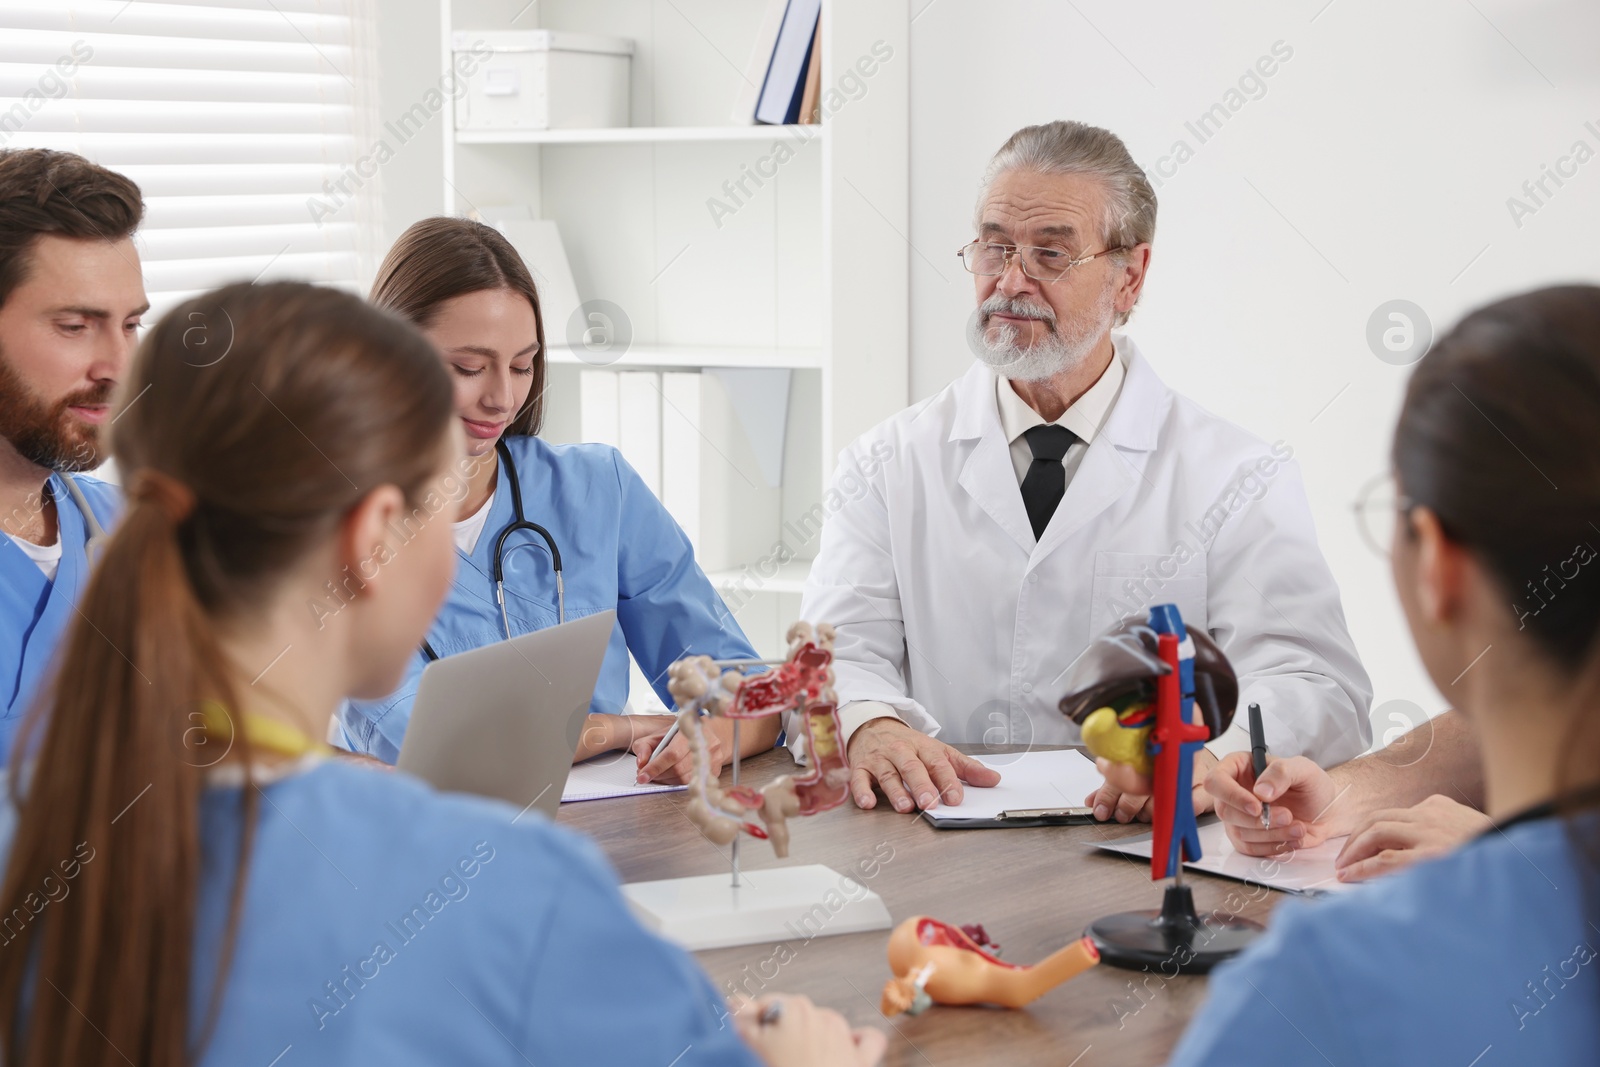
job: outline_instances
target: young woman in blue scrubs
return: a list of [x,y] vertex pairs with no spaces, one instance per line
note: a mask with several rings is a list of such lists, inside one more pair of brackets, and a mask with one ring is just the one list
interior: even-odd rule
[[1600,1046],[1600,558],[1600,287],[1571,285],[1509,298],[1471,314],[1426,354],[1410,380],[1393,442],[1392,461],[1399,492],[1392,547],[1393,576],[1415,643],[1432,679],[1470,722],[1480,748],[1491,828],[1453,852],[1330,900],[1282,905],[1261,942],[1211,977],[1209,996],[1171,1061],[1175,1066],[1272,1063],[1593,1065]]
[[[513,533],[504,550],[505,618],[496,602],[493,573],[498,535],[515,520],[510,453],[526,519],[545,528],[555,542],[562,563],[566,619],[614,609],[618,615],[577,759],[620,748],[647,755],[671,724],[671,716],[621,716],[628,695],[629,651],[670,708],[665,672],[672,661],[693,653],[742,660],[757,655],[698,565],[685,534],[616,449],[600,444],[550,445],[539,438],[546,376],[545,331],[533,278],[513,247],[495,229],[470,219],[435,217],[414,224],[394,244],[377,273],[371,300],[418,326],[437,347],[454,382],[456,415],[469,443],[452,498],[460,562],[456,582],[398,690],[377,700],[353,702],[340,713],[347,745],[392,764],[398,757],[421,672],[430,658],[470,650],[512,635],[556,625],[560,604],[552,554],[539,533]],[[677,738],[646,773],[662,781],[684,781],[690,768],[687,743]],[[775,717],[745,724],[741,739],[746,755],[772,747],[778,739],[779,719]],[[706,731],[717,767],[731,754],[731,723],[718,719]]]
[[[414,779],[323,758],[319,736],[340,700],[391,691],[450,586],[455,561],[447,516],[400,534],[398,521],[439,490],[462,447],[447,376],[430,344],[399,320],[338,291],[284,283],[233,287],[191,300],[162,318],[136,356],[111,437],[129,502],[81,601],[47,713],[30,717],[21,742],[38,758],[4,786],[0,828],[6,868],[0,898],[0,1058],[14,1067],[209,1064],[683,1064],[872,1064],[883,1049],[882,1034],[851,1034],[841,1017],[791,997],[731,1013],[687,954],[645,932],[627,912],[609,868],[589,841],[501,803],[437,793]],[[199,321],[229,324],[235,340],[227,359],[196,368],[182,336]],[[305,607],[350,568],[368,577],[336,614],[317,616]]]

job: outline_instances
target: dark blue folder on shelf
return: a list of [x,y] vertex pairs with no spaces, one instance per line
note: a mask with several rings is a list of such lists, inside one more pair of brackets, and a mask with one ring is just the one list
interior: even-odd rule
[[798,122],[807,69],[821,11],[822,0],[789,0],[756,108],[755,120],[763,124],[783,124]]

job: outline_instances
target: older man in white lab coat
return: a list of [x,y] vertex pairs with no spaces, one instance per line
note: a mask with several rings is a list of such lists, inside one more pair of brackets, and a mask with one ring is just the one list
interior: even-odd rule
[[[1370,685],[1347,632],[1336,584],[1320,552],[1301,479],[1288,444],[1268,444],[1169,390],[1129,337],[1111,332],[1136,304],[1149,267],[1156,196],[1118,137],[1084,124],[1061,122],[1019,130],[991,161],[978,208],[976,240],[961,253],[975,279],[978,308],[968,333],[979,362],[942,392],[890,418],[842,452],[839,472],[868,486],[830,518],[805,592],[802,616],[835,623],[837,686],[857,805],[875,806],[874,785],[898,811],[960,802],[963,785],[994,785],[999,775],[943,742],[1076,743],[1078,730],[1057,709],[1070,667],[1089,642],[1120,617],[1161,602],[1178,603],[1185,622],[1214,636],[1240,675],[1242,704],[1261,703],[1271,752],[1339,764],[1368,748]],[[1101,819],[1148,816],[1147,800],[1105,785],[1089,799]],[[1249,746],[1242,711],[1234,726],[1197,757],[1196,786],[1219,755]]]

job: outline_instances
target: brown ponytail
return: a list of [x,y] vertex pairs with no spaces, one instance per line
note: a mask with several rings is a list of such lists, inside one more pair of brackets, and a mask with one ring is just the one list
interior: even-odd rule
[[405,324],[347,294],[300,284],[237,285],[191,300],[165,316],[138,350],[112,432],[112,448],[129,489],[127,508],[88,585],[50,692],[23,727],[12,758],[11,793],[20,814],[0,899],[0,1053],[15,1066],[142,1064],[176,1067],[197,1058],[217,1014],[242,904],[256,805],[252,788],[239,791],[243,836],[233,883],[230,917],[198,1046],[191,1048],[190,987],[201,863],[199,816],[205,773],[220,747],[249,764],[246,736],[210,740],[197,726],[209,702],[234,707],[240,676],[215,637],[219,624],[248,611],[374,487],[395,484],[415,503],[436,470],[451,420],[451,385],[432,346]]

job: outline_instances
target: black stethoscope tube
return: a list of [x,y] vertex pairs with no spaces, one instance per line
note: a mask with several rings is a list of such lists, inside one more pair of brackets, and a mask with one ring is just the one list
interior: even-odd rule
[[[558,610],[558,624],[564,623],[564,586],[561,554],[554,538],[546,528],[526,519],[517,468],[509,448],[503,438],[496,442],[496,451],[505,468],[511,493],[514,521],[506,525],[497,535],[492,560],[492,577],[495,587],[496,601],[501,613],[503,629],[508,639],[512,636],[504,596],[504,572],[503,563],[506,541],[515,532],[525,530],[536,533],[543,539],[550,551],[557,592]],[[428,641],[424,639],[420,650],[430,662],[439,658]]]

